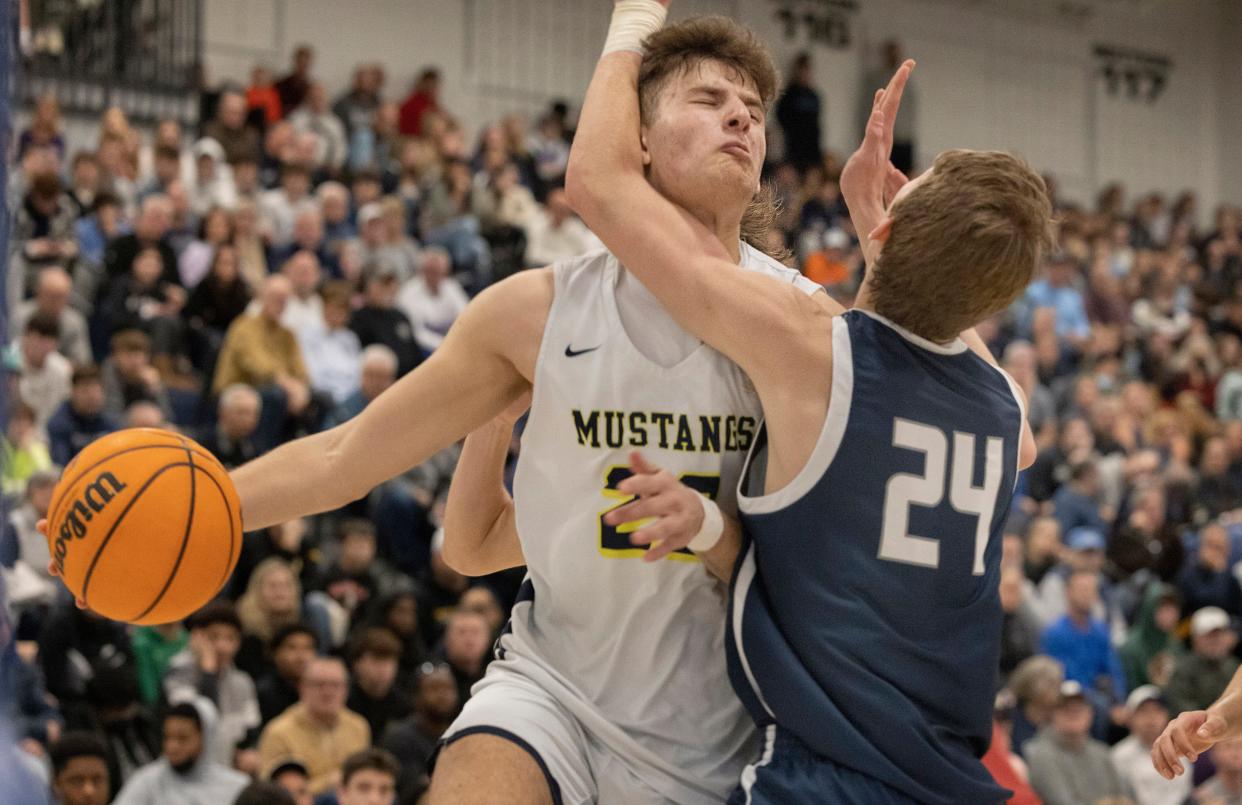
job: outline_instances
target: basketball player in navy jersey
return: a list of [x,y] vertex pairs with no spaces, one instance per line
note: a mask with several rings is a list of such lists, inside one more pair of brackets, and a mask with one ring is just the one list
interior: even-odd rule
[[[767,735],[762,757],[744,771],[734,802],[983,803],[1007,798],[979,761],[989,743],[1000,643],[999,540],[1017,473],[1035,456],[1021,392],[991,360],[971,327],[1006,307],[1025,288],[1050,241],[1050,204],[1041,178],[1008,154],[952,151],[938,157],[933,168],[910,183],[891,166],[892,125],[913,63],[905,63],[876,99],[863,144],[847,165],[841,184],[867,253],[868,270],[854,309],[838,317],[788,287],[736,270],[698,218],[653,190],[645,166],[652,154],[636,88],[641,58],[628,52],[601,57],[581,117],[566,183],[571,203],[618,258],[684,327],[739,363],[758,389],[767,422],[738,490],[739,512],[749,538],[734,574],[728,641],[733,686]],[[691,94],[704,110],[722,110],[710,172],[752,172],[765,119],[742,74],[706,75]]]

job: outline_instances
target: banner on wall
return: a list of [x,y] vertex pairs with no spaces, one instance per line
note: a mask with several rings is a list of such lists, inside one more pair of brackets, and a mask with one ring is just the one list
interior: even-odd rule
[[1098,75],[1103,81],[1108,94],[1151,103],[1159,97],[1167,85],[1173,64],[1167,56],[1159,53],[1097,43],[1093,51],[1098,67]]
[[773,16],[781,26],[785,41],[805,41],[838,49],[848,48],[853,42],[853,18],[858,9],[858,4],[853,0],[769,0],[774,8]]

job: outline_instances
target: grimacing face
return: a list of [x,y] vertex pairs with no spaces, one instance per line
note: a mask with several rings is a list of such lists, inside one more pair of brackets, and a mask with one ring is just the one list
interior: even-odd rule
[[644,159],[651,182],[663,195],[691,211],[714,213],[726,205],[739,208],[739,215],[759,188],[760,174],[766,154],[765,109],[752,81],[718,61],[703,61],[666,80],[642,130]]

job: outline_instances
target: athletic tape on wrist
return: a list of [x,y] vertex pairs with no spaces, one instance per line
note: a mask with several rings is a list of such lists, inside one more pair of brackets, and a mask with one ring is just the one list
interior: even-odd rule
[[626,51],[644,54],[643,43],[647,37],[661,29],[667,16],[667,8],[657,0],[621,0],[615,5],[608,34],[602,55]]
[[697,553],[702,553],[710,550],[716,546],[723,535],[724,525],[722,513],[716,503],[701,493],[699,497],[703,507],[704,517],[702,525],[697,535],[688,544],[688,548]]

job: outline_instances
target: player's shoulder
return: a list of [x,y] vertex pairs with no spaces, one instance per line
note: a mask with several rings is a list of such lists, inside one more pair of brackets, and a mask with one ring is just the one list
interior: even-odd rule
[[516,273],[490,286],[477,295],[468,307],[485,308],[504,308],[519,307],[529,310],[531,305],[546,307],[551,301],[553,295],[555,266],[527,269]]
[[806,278],[800,271],[785,265],[771,256],[744,241],[741,245],[743,259],[741,265],[743,269],[761,273],[782,281],[790,283],[805,293],[810,294],[823,290],[822,286]]
[[548,269],[554,277],[557,285],[579,278],[584,272],[597,267],[601,264],[615,259],[609,250],[602,246],[579,255],[554,262]]

